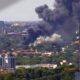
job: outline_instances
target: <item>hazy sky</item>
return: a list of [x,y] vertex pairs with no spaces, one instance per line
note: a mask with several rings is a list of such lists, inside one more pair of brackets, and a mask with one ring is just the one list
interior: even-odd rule
[[47,4],[51,9],[53,6],[54,0],[20,0],[20,2],[16,2],[16,3],[8,7],[3,10],[0,11],[0,20],[7,21],[32,21],[39,20],[39,19],[35,11],[35,7],[45,4]]

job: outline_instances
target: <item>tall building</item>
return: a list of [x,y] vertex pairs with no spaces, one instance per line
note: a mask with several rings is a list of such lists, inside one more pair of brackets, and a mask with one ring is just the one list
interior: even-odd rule
[[0,68],[1,70],[14,71],[15,70],[16,62],[16,57],[12,54],[11,54],[8,52],[1,54],[0,57]]
[[4,67],[3,66],[3,58],[1,54],[0,56],[0,68]]

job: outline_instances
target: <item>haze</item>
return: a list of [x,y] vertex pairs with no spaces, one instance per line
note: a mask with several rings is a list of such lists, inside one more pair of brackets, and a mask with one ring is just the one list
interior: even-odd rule
[[7,7],[0,11],[0,20],[5,21],[33,21],[40,20],[38,17],[38,16],[35,11],[35,8],[41,5],[46,4],[51,8],[53,8],[53,6],[54,0],[20,0],[19,2],[15,2],[15,4],[13,4]]

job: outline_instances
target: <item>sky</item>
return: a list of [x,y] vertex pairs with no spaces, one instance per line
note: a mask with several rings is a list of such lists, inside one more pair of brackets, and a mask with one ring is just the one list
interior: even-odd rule
[[0,10],[0,20],[5,21],[33,21],[40,20],[38,17],[38,16],[35,11],[35,8],[41,5],[46,4],[52,9],[53,7],[54,0],[21,0],[17,2],[14,3],[16,4],[12,4],[9,6],[5,6],[7,7],[2,10]]

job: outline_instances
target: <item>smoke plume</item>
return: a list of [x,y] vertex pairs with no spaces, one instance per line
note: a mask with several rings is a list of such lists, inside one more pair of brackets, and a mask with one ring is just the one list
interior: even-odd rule
[[36,39],[34,43],[34,46],[39,45],[37,44],[49,43],[61,42],[62,40],[61,35],[55,33],[50,36],[41,36]]
[[67,43],[71,42],[74,38],[75,33],[78,28],[78,24],[80,23],[80,14],[79,16],[80,12],[80,0],[55,0],[55,5],[54,6],[55,8],[53,10],[48,7],[47,5],[43,5],[36,8],[35,10],[39,17],[40,18],[44,19],[42,20],[44,21],[51,25],[53,30],[52,31],[52,35],[55,31],[56,32],[62,35],[63,39],[64,42]]
[[[27,43],[25,44],[29,44],[30,41],[30,43],[37,42],[34,40],[38,40],[36,39],[41,38],[41,40],[45,41],[49,41],[53,40],[54,41],[52,38],[52,35],[55,33],[60,34],[63,40],[63,43],[66,44],[72,42],[74,39],[75,33],[78,28],[78,24],[80,20],[80,14],[79,16],[80,12],[80,0],[55,0],[54,9],[50,9],[46,4],[41,6],[37,7],[35,10],[39,17],[40,19],[41,17],[42,21],[37,23],[37,24],[36,28],[35,26],[29,28],[28,30],[28,34],[29,34],[28,38],[25,39],[25,43],[23,44]],[[48,36],[46,37],[43,36]],[[62,42],[61,43],[62,45]]]

